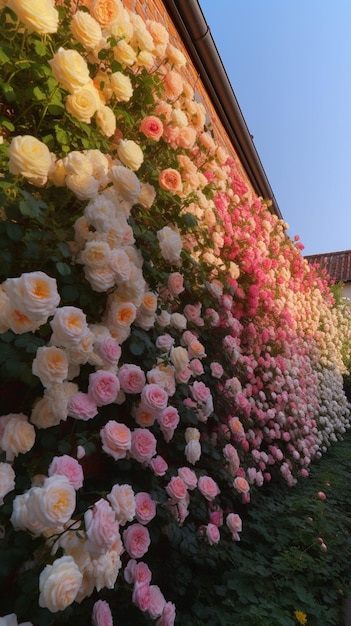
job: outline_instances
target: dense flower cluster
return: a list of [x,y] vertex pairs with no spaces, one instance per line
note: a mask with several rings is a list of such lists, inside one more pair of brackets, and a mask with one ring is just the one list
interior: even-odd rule
[[[21,371],[11,371],[7,378],[26,389],[21,398],[10,396],[11,407],[0,420],[0,501],[6,504],[2,518],[6,533],[30,535],[37,546],[33,560],[25,564],[37,575],[37,606],[55,613],[93,598],[92,621],[98,626],[119,620],[119,599],[99,597],[102,589],[128,588],[130,601],[160,626],[171,626],[177,617],[173,600],[163,595],[162,581],[150,567],[155,553],[176,527],[188,526],[210,550],[222,540],[239,541],[242,525],[237,506],[249,502],[251,490],[280,473],[291,486],[299,474],[308,475],[308,464],[349,428],[350,412],[342,388],[342,345],[327,280],[302,259],[298,239],[291,241],[286,234],[287,225],[270,212],[266,202],[252,196],[235,161],[213,136],[205,108],[180,70],[187,61],[160,22],[144,20],[117,0],[86,0],[82,2],[6,0],[1,5],[1,25],[30,75],[28,89],[16,92],[11,81],[18,73],[8,45],[3,48],[7,100],[3,125],[5,230],[12,242],[18,242],[17,227],[23,219],[29,226],[31,248],[10,266],[0,288],[0,328],[4,345],[19,348],[25,362]],[[19,97],[21,92],[31,102],[26,109]],[[44,232],[49,246],[36,243]],[[5,623],[15,623],[11,612]],[[35,85],[41,76],[44,87]]]

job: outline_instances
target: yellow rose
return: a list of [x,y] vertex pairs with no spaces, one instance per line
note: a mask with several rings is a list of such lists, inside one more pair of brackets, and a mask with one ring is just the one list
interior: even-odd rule
[[128,102],[133,94],[133,89],[131,81],[129,77],[121,72],[115,72],[110,75],[110,84],[117,101],[120,102]]
[[43,186],[47,181],[49,171],[53,164],[53,157],[46,145],[31,135],[19,135],[12,140],[9,149],[9,169],[12,174],[17,175],[23,175],[31,183],[37,186]]
[[7,0],[6,6],[12,10],[17,16],[21,22],[31,30],[41,34],[50,33],[56,33],[58,28],[58,20],[59,18],[58,11],[54,8],[52,0]]
[[28,421],[28,417],[21,413],[19,414],[10,414],[1,418],[5,423],[4,429],[0,441],[0,446],[6,453],[6,460],[11,462],[19,454],[28,452],[33,447],[35,440],[35,429]]
[[87,12],[78,10],[73,16],[70,25],[71,32],[76,40],[89,50],[97,50],[101,47],[102,37],[101,25]]
[[113,49],[114,57],[115,60],[125,66],[132,66],[136,61],[136,54],[133,48],[124,40],[120,40],[117,44]]
[[39,601],[39,605],[44,608],[48,608],[53,613],[63,610],[74,602],[76,598],[83,580],[83,575],[80,571],[78,566],[71,556],[64,556],[55,560],[53,565],[47,565],[41,573],[39,579],[39,586],[40,592]]
[[75,90],[87,84],[90,80],[88,65],[82,56],[76,50],[66,50],[61,47],[49,62],[54,76],[61,85],[71,93]]
[[95,93],[91,89],[84,87],[76,90],[66,98],[66,108],[69,113],[81,122],[89,124],[91,123],[91,118],[97,110],[98,106],[98,101]]
[[140,147],[137,143],[131,140],[121,140],[117,150],[118,156],[122,163],[134,171],[138,170],[143,162],[144,158],[143,152]]
[[116,127],[116,118],[114,113],[111,108],[107,106],[103,106],[99,108],[96,114],[96,122],[102,133],[107,137],[111,137],[115,133]]

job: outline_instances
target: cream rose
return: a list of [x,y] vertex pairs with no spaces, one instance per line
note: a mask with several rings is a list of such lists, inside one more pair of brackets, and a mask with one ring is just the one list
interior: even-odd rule
[[49,62],[54,76],[61,85],[71,93],[75,90],[87,84],[90,80],[88,65],[82,56],[76,50],[66,50],[61,47]]
[[59,18],[58,11],[54,8],[52,0],[36,0],[34,3],[33,0],[7,0],[6,5],[9,8],[15,13],[21,22],[30,29],[40,34],[52,33],[56,33],[58,28],[58,22]]
[[143,162],[144,158],[143,152],[140,147],[137,143],[131,140],[121,140],[117,150],[118,156],[122,163],[134,171],[138,170]]
[[115,115],[113,111],[109,106],[103,105],[98,110],[96,113],[96,122],[102,133],[107,137],[111,137],[115,133],[116,129],[116,119]]
[[75,39],[84,46],[87,50],[99,50],[102,40],[102,33],[100,24],[87,12],[78,10],[73,16],[71,20],[70,27],[72,33]]
[[83,87],[76,90],[66,98],[66,108],[68,112],[79,121],[90,124],[92,116],[96,113],[98,107],[97,92],[96,94],[89,88]]
[[76,504],[76,493],[74,488],[65,476],[59,475],[54,475],[45,479],[42,487],[32,487],[29,492],[29,498],[28,505],[31,519],[37,521],[48,528],[52,527],[63,526],[71,517],[74,511]]
[[123,39],[118,41],[116,46],[113,48],[114,58],[115,60],[125,66],[132,66],[136,61],[136,53],[132,47]]
[[53,335],[51,341],[61,347],[69,347],[80,342],[83,338],[88,330],[86,319],[86,315],[78,307],[66,306],[56,310],[55,316],[50,323],[53,331]]
[[180,260],[180,256],[182,249],[182,241],[180,235],[174,230],[167,226],[157,232],[157,237],[159,241],[161,253],[164,259],[172,263],[178,264]]
[[62,383],[68,376],[68,360],[66,352],[60,348],[53,346],[48,347],[44,346],[38,348],[35,359],[33,360],[32,369],[33,374],[39,378],[44,387],[49,387],[56,383]]
[[71,556],[64,556],[55,560],[53,565],[47,565],[41,573],[39,579],[39,588],[40,592],[39,601],[39,605],[44,608],[48,608],[53,613],[63,610],[74,602],[78,593],[80,587],[83,580],[83,575],[80,571],[78,566]]
[[136,174],[127,167],[115,165],[111,168],[110,175],[115,188],[122,199],[132,204],[136,203],[140,194],[141,188],[140,182]]
[[12,467],[9,463],[5,463],[1,462],[0,465],[0,505],[4,504],[3,503],[3,498],[11,491],[15,488],[15,473]]
[[23,273],[20,277],[7,279],[3,287],[10,300],[12,307],[19,310],[22,314],[26,315],[32,320],[37,320],[44,324],[49,316],[53,315],[60,301],[60,297],[58,293],[56,280],[46,275],[45,273],[38,271],[39,272]]
[[24,414],[21,413],[17,414],[10,414],[6,416],[2,416],[1,420],[6,422],[0,438],[0,448],[6,452],[6,460],[12,462],[16,456],[21,453],[23,454],[31,450],[35,442],[35,428],[28,422],[28,418]]
[[9,149],[9,169],[12,174],[17,175],[21,175],[28,179],[29,182],[37,186],[42,186],[46,184],[49,172],[53,164],[54,158],[45,144],[34,137],[30,135],[19,135],[12,140]]
[[110,84],[117,101],[120,102],[128,102],[133,94],[133,88],[132,83],[129,77],[121,72],[115,72],[110,75]]

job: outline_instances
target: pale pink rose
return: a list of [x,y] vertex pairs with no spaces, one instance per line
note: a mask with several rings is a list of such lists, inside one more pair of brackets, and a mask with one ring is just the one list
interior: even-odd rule
[[108,338],[104,339],[97,349],[97,352],[102,359],[105,365],[115,366],[117,365],[121,355],[121,348],[119,344],[116,340],[111,337],[106,337]]
[[158,455],[151,459],[149,464],[153,471],[156,476],[164,476],[167,470],[168,470],[168,466],[165,460],[159,455]]
[[149,584],[151,581],[152,575],[151,571],[149,567],[145,562],[141,561],[136,563],[136,565],[134,575],[134,582],[141,583],[143,582]]
[[161,350],[163,351],[167,351],[167,352],[171,349],[174,344],[174,338],[166,332],[165,334],[158,336],[156,340],[156,347]]
[[155,517],[156,513],[156,503],[147,492],[138,492],[135,497],[136,507],[136,511],[135,515],[137,520],[140,524],[146,525]]
[[163,123],[158,117],[154,116],[148,116],[142,120],[139,130],[143,133],[146,137],[155,141],[159,141],[162,136],[163,132]]
[[123,540],[125,548],[129,555],[133,558],[138,559],[143,557],[147,552],[151,542],[149,533],[146,527],[138,523],[136,523],[128,527],[123,533]]
[[55,560],[52,565],[47,565],[41,573],[39,579],[39,588],[40,592],[39,601],[39,606],[48,609],[52,613],[63,610],[75,601],[83,579],[83,575],[79,570],[79,568],[71,556],[64,556]]
[[233,485],[234,487],[239,493],[246,494],[250,491],[250,487],[248,481],[243,477],[237,476],[234,480]]
[[193,373],[189,367],[186,367],[176,372],[176,382],[185,384],[188,382],[191,377]]
[[238,533],[242,531],[242,521],[239,515],[237,514],[231,513],[227,516],[226,520],[226,524],[232,534],[232,539],[236,541],[240,541],[240,537]]
[[155,411],[156,415],[166,408],[168,400],[168,395],[166,391],[158,385],[153,383],[145,385],[141,393],[141,402],[147,407],[154,411]]
[[60,297],[57,290],[57,284],[55,279],[48,276],[39,270],[38,272],[24,273],[19,278],[10,278],[5,281],[3,287],[10,300],[12,307],[28,317],[32,320],[38,320],[42,323],[46,322],[47,318],[55,313],[55,311],[60,301]]
[[3,503],[3,500],[5,496],[15,488],[15,473],[11,465],[8,463],[1,462],[0,465],[0,507]]
[[116,514],[110,505],[105,499],[101,498],[94,505],[92,509],[88,509],[85,513],[84,518],[87,540],[87,549],[93,554],[101,554],[113,546],[113,545],[119,538],[119,525],[116,519]]
[[174,370],[172,366],[164,363],[160,363],[147,373],[147,379],[149,383],[153,383],[158,385],[164,389],[169,396],[173,396],[176,390],[175,385],[175,381]]
[[166,91],[167,97],[172,100],[175,100],[182,94],[184,86],[183,80],[179,72],[175,70],[169,70],[164,76],[164,83]]
[[211,394],[210,390],[203,382],[199,381],[196,381],[191,385],[190,390],[191,394],[194,400],[201,403],[205,403],[210,396]]
[[224,446],[223,451],[224,456],[227,460],[229,462],[230,470],[235,475],[240,466],[240,459],[236,449],[235,448],[232,444],[229,443]]
[[172,602],[166,602],[161,616],[157,621],[155,625],[156,626],[174,626],[175,618],[176,613],[175,606]]
[[200,360],[196,358],[190,361],[189,366],[194,376],[199,376],[203,374],[204,373],[204,369],[202,364]]
[[180,476],[173,476],[169,482],[165,489],[167,493],[173,502],[178,502],[184,499],[187,495],[187,486],[183,480]]
[[130,453],[133,458],[141,463],[149,462],[156,453],[156,440],[153,434],[149,430],[141,428],[133,430],[131,437],[131,446]]
[[185,455],[188,462],[193,465],[200,459],[201,455],[201,445],[199,441],[194,440],[191,440],[186,444],[185,449]]
[[210,545],[213,545],[219,542],[220,538],[220,534],[219,531],[218,526],[212,523],[210,523],[205,527],[206,531],[206,536]]
[[68,401],[67,408],[67,412],[69,416],[81,420],[86,421],[95,417],[98,413],[97,405],[93,400],[88,394],[78,391],[71,396]]
[[83,446],[79,445],[77,447],[77,451],[76,453],[78,461],[86,456],[86,452]]
[[6,460],[11,462],[20,454],[24,454],[32,449],[35,442],[35,430],[33,425],[28,422],[27,416],[22,413],[17,414],[10,414],[6,416],[1,416],[0,421],[3,423],[0,432],[0,449],[6,452]]
[[207,476],[201,476],[198,480],[198,487],[203,496],[209,501],[212,501],[220,492],[219,488],[217,484],[211,477]]
[[216,378],[220,379],[224,373],[223,368],[220,363],[216,362],[213,362],[210,364],[211,374],[214,378]]
[[160,100],[156,105],[154,111],[155,114],[164,118],[166,122],[170,121],[173,108],[172,108],[171,104],[170,104],[164,100]]
[[210,513],[210,522],[218,527],[223,525],[223,513],[222,509],[217,509],[219,510],[215,510]]
[[176,296],[183,292],[184,290],[184,280],[182,275],[178,272],[174,272],[169,275],[167,285],[169,290],[172,295]]
[[132,601],[143,613],[149,609],[150,601],[150,587],[148,583],[142,582],[135,582],[132,595]]
[[135,580],[135,574],[137,562],[135,559],[130,559],[127,564],[125,568],[123,573],[125,581],[129,584],[134,584]]
[[168,168],[161,171],[159,175],[159,184],[162,189],[174,193],[178,193],[182,191],[182,181],[180,173],[176,170],[172,168]]
[[79,308],[71,306],[66,306],[56,309],[55,315],[50,323],[53,331],[51,342],[61,347],[70,347],[74,344],[78,343],[83,339],[87,332],[88,328],[86,320],[86,316]]
[[133,406],[132,410],[132,414],[137,424],[143,428],[148,428],[154,424],[156,417],[154,411],[147,407],[141,402],[138,407]]
[[116,460],[118,460],[126,457],[128,451],[130,450],[131,446],[132,437],[130,429],[124,424],[110,419],[100,432],[100,436],[102,441],[102,447],[105,452],[110,455]]
[[124,392],[133,394],[140,393],[143,389],[145,385],[146,381],[145,373],[139,366],[132,364],[124,364],[119,368],[118,376],[120,383],[121,388]]
[[115,401],[119,391],[120,387],[119,379],[117,377],[114,373],[102,370],[99,370],[89,375],[88,396],[94,401],[97,406],[101,406],[109,404]]
[[178,474],[185,484],[187,488],[187,489],[192,490],[196,488],[198,482],[197,477],[194,471],[187,467],[182,467],[178,469]]
[[47,527],[55,527],[64,525],[72,517],[76,504],[76,493],[74,488],[64,475],[54,475],[44,479],[43,487],[32,487],[29,491],[28,507],[32,520],[35,520]]
[[108,602],[103,600],[99,600],[93,605],[92,618],[92,622],[93,626],[113,626],[113,620],[111,611]]
[[171,326],[180,331],[185,330],[187,326],[187,320],[185,316],[179,313],[176,312],[171,314],[170,321]]
[[134,520],[136,509],[136,502],[133,490],[130,485],[126,484],[118,485],[120,484],[114,484],[111,491],[107,496],[107,498],[116,514],[117,519],[120,525],[124,525],[128,522],[130,522]]
[[72,457],[68,455],[64,455],[62,456],[55,456],[49,466],[48,471],[48,476],[59,475],[67,476],[66,477],[72,486],[77,490],[83,486],[83,481],[84,477],[82,468],[78,461]]
[[195,143],[197,134],[195,129],[189,126],[182,128],[180,128],[176,138],[176,145],[181,148],[188,150],[192,149]]
[[148,612],[151,618],[154,619],[158,618],[162,613],[166,603],[165,599],[160,589],[157,585],[150,585],[149,591],[150,593],[150,600],[148,610]]
[[167,443],[171,440],[180,420],[179,412],[173,406],[168,406],[159,414],[157,419],[161,429],[164,438]]

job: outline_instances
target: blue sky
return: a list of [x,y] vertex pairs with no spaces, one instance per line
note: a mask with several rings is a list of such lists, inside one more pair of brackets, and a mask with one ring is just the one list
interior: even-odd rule
[[289,223],[289,237],[299,234],[305,247],[304,255],[351,249],[351,4],[350,0],[245,0],[198,0],[202,9],[250,132],[284,219]]

